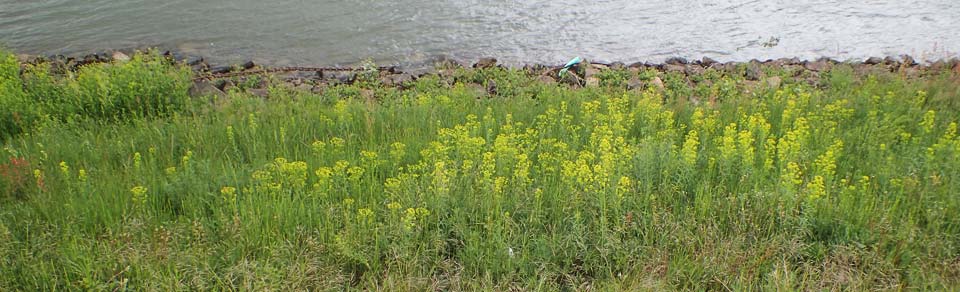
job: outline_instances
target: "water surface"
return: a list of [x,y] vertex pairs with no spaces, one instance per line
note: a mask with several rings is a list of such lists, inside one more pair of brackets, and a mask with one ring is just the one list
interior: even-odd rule
[[576,1],[572,0],[445,0],[268,0],[0,0],[0,43],[16,51],[35,54],[75,54],[122,48],[158,46],[211,57],[218,62],[235,62],[246,58],[273,64],[343,64],[370,57],[381,63],[414,62],[444,55],[469,61],[481,56],[494,56],[508,63],[561,63],[576,55],[599,61],[658,61],[675,56],[694,58],[708,56],[721,61],[789,57],[814,58],[825,56],[843,59],[905,54],[929,58],[953,57],[960,46],[960,0],[899,1],[747,0],[711,1],[689,0],[657,1],[627,0]]

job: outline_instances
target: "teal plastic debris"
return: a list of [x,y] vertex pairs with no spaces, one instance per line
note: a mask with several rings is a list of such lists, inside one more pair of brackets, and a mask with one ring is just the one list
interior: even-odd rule
[[568,62],[564,66],[559,72],[558,77],[563,77],[564,74],[573,66],[578,64],[583,61],[582,60],[579,56],[572,59]]

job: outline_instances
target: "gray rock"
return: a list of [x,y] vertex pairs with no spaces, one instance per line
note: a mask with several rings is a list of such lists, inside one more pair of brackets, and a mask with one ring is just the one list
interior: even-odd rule
[[829,62],[823,59],[818,59],[820,60],[813,61],[809,61],[805,63],[804,64],[804,68],[811,71],[817,72],[821,72],[829,70],[832,66]]
[[117,51],[113,53],[112,56],[113,61],[119,62],[123,62],[130,61],[131,59],[128,55],[122,52],[118,51]]
[[202,63],[199,64],[191,66],[191,70],[194,72],[209,72],[210,69],[208,64]]
[[99,57],[95,54],[88,54],[90,55],[85,55],[82,59],[81,64],[83,65],[92,64],[100,62]]
[[888,56],[884,58],[883,64],[897,66],[899,66],[899,61],[896,59],[890,56]]
[[729,74],[738,74],[737,69],[739,68],[737,68],[740,63],[736,62],[726,62],[716,68]]
[[782,83],[782,79],[778,76],[773,76],[764,80],[764,84],[770,89],[774,90],[779,89]]
[[692,76],[696,75],[700,75],[704,73],[705,69],[702,67],[698,65],[692,64],[690,64],[685,66],[685,68],[684,72],[688,75]]
[[679,57],[672,57],[670,58],[669,58],[664,62],[665,64],[676,65],[684,65],[689,63],[685,58]]
[[586,79],[595,78],[602,70],[606,68],[606,66],[602,65],[594,64],[590,64],[590,65],[586,67],[584,76]]
[[225,83],[222,89],[223,92],[228,93],[232,91],[237,89],[236,85],[232,82],[228,82],[226,83]]
[[883,63],[883,59],[879,57],[870,57],[864,61],[864,64],[873,65],[877,65]]
[[267,98],[269,95],[269,90],[267,89],[249,89],[247,92],[252,95],[258,97],[263,98]]
[[614,62],[609,65],[610,70],[611,69],[618,70],[622,70],[626,68],[626,66],[624,63],[620,62]]
[[227,92],[226,88],[229,86],[236,86],[236,85],[233,81],[229,80],[224,80],[222,81],[216,82],[216,84],[215,86],[219,89],[225,92]]
[[668,72],[677,72],[684,73],[686,69],[687,68],[683,65],[668,64],[664,64],[663,66],[662,64],[663,70],[663,71]]
[[585,83],[587,87],[599,87],[600,81],[600,79],[596,77],[590,77],[585,79]]
[[467,67],[465,65],[460,62],[456,60],[448,58],[443,58],[435,62],[435,67],[441,69],[455,69]]
[[185,61],[186,65],[191,66],[200,65],[198,64],[204,63],[204,58],[197,56],[190,56],[192,57],[188,57]]
[[244,70],[248,70],[252,69],[257,65],[252,61],[248,61],[239,66]]
[[540,75],[537,80],[542,83],[549,85],[552,85],[557,83],[557,82],[554,78],[549,75]]
[[906,66],[913,66],[918,64],[914,58],[909,55],[903,54],[905,55],[901,55],[901,63]]
[[411,82],[414,80],[413,76],[409,74],[405,73],[396,74],[388,75],[382,78],[381,77],[381,81],[384,85],[389,86],[400,86],[406,83]]
[[334,83],[349,84],[353,83],[356,79],[356,73],[352,71],[328,71],[323,73],[324,79]]
[[418,78],[431,75],[439,75],[441,71],[434,67],[430,66],[431,67],[426,67],[406,68],[400,71],[403,73],[406,73]]
[[482,69],[492,68],[497,66],[497,60],[496,58],[486,57],[487,58],[482,58],[478,60],[478,62],[472,67]]
[[644,84],[644,82],[637,77],[635,76],[631,78],[626,82],[627,88],[628,90],[641,89],[643,88]]
[[796,57],[792,57],[794,58],[781,58],[774,61],[779,65],[783,66],[784,65],[798,65],[802,64],[801,60]]
[[582,81],[580,77],[575,73],[570,71],[568,71],[560,78],[560,82],[570,85],[574,87],[578,87],[582,86]]
[[651,80],[650,85],[654,88],[655,88],[659,90],[663,90],[665,89],[665,85],[661,78],[659,77],[655,77]]
[[745,74],[745,78],[748,80],[755,81],[762,79],[764,77],[764,73],[760,66],[759,62],[753,61],[747,63]]
[[227,95],[225,93],[210,82],[205,80],[195,81],[191,86],[188,92],[190,96],[195,98],[206,97],[224,97]]
[[633,63],[631,63],[631,64],[627,66],[630,68],[635,68],[642,69],[646,67],[646,64],[643,62],[637,62]]
[[17,57],[17,61],[21,64],[26,64],[34,62],[36,59],[36,57],[31,55],[25,54],[19,54],[15,57]]
[[706,56],[701,59],[700,64],[705,67],[709,67],[714,64],[718,63],[717,61],[709,57],[706,57]]
[[288,78],[287,82],[294,86],[299,86],[303,84],[304,84],[304,79],[296,77],[293,78],[289,79]]
[[486,90],[488,94],[493,95],[497,95],[498,93],[497,82],[496,84],[495,80],[489,79],[491,80],[487,80],[486,85]]
[[214,66],[216,67],[212,67],[209,69],[210,73],[217,74],[221,74],[228,73],[232,71],[232,67],[228,66]]

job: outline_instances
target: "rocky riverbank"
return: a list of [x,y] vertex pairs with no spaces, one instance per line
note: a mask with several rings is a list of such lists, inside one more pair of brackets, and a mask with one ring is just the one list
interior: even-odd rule
[[[332,85],[352,84],[360,80],[377,81],[383,85],[403,88],[424,77],[435,76],[452,84],[466,80],[456,80],[455,71],[499,68],[524,71],[540,82],[548,84],[560,84],[575,88],[599,86],[604,72],[619,72],[627,89],[664,88],[664,74],[680,75],[691,86],[710,81],[700,77],[706,74],[720,74],[742,80],[747,85],[778,87],[785,82],[804,82],[814,86],[819,86],[821,74],[838,67],[849,68],[858,75],[885,72],[894,72],[906,78],[916,78],[949,70],[960,74],[960,62],[957,58],[925,63],[920,63],[910,56],[890,57],[872,57],[865,60],[842,61],[826,58],[814,60],[801,60],[797,58],[784,58],[764,61],[754,60],[746,62],[719,62],[710,58],[691,60],[677,57],[669,59],[662,63],[592,63],[585,61],[574,66],[562,78],[558,73],[562,66],[538,64],[512,68],[504,67],[494,58],[482,58],[471,64],[449,59],[438,59],[432,64],[413,66],[374,67],[370,66],[340,67],[264,67],[251,61],[230,65],[209,63],[201,56],[189,56],[168,51],[159,54],[171,62],[179,63],[190,67],[197,77],[191,93],[195,95],[221,95],[237,87],[238,83],[248,82],[252,76],[270,75],[276,77],[270,79],[283,85],[317,93]],[[78,70],[87,64],[128,61],[135,52],[114,51],[75,57],[57,56],[43,57],[19,55],[21,64],[50,66],[51,73],[60,74]],[[253,94],[266,96],[269,83],[263,78],[258,78],[255,85],[244,89]],[[468,81],[491,92],[496,92],[496,83],[472,80]]]

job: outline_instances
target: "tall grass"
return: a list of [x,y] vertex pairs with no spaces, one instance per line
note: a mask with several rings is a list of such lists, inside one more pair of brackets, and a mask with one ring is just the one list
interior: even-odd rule
[[[358,87],[340,85],[317,95],[275,87],[268,101],[233,92],[226,104],[158,116],[130,98],[183,94],[177,69],[145,79],[141,91],[107,90],[112,107],[76,102],[74,111],[94,119],[49,119],[30,133],[7,140],[4,156],[29,164],[29,181],[0,203],[0,287],[4,290],[242,290],[339,290],[350,289],[419,290],[729,290],[914,289],[951,290],[960,285],[958,256],[960,168],[960,141],[957,137],[958,77],[947,74],[909,81],[895,75],[857,76],[843,67],[823,76],[824,89],[790,81],[781,88],[748,88],[742,80],[713,71],[699,89],[626,91],[623,87],[630,72],[609,72],[601,87],[576,90],[541,84],[521,72],[499,69],[457,72],[457,80],[494,80],[501,89],[498,97],[462,83],[450,85],[436,77],[419,79],[407,91],[373,86],[373,100]],[[88,80],[78,77],[39,83],[55,85],[40,95],[33,84],[21,95],[4,95],[5,100],[51,100],[40,108],[59,108],[72,95],[88,102],[103,93],[48,95]],[[128,78],[109,74],[112,65],[85,69],[105,78],[100,84],[124,84]],[[702,94],[700,104],[689,102],[690,94]]]
[[83,66],[75,72],[69,71],[64,75],[53,75],[47,63],[33,64],[20,66],[13,55],[0,52],[3,58],[0,68],[0,86],[3,108],[0,113],[0,136],[9,137],[25,132],[48,120],[68,120],[85,119],[122,121],[128,119],[164,115],[188,109],[190,101],[187,93],[191,74],[189,69],[171,63],[155,52],[138,53],[129,61],[111,64],[98,64]]

